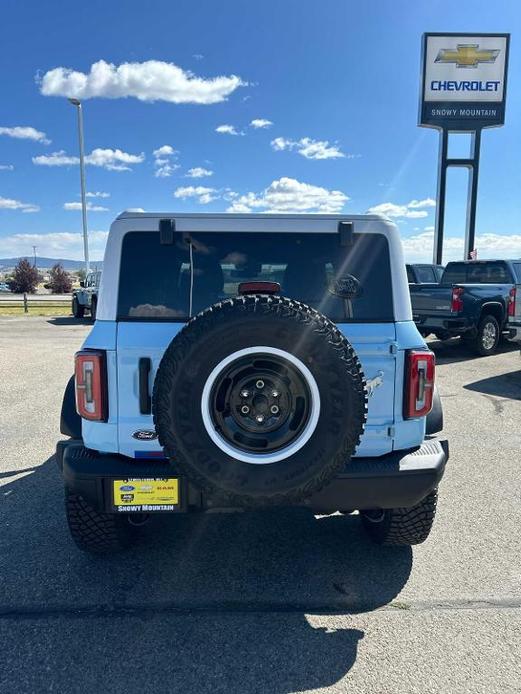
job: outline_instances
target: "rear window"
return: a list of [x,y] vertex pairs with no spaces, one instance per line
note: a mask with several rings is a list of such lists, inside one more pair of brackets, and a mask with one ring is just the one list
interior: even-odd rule
[[478,283],[493,284],[509,284],[512,280],[510,273],[504,263],[500,262],[489,262],[485,263],[450,263],[446,268],[442,279],[444,284]]
[[435,278],[433,268],[428,266],[417,266],[416,269],[418,280],[421,283],[431,283],[435,282]]
[[434,273],[435,271],[436,281],[436,282],[440,282],[444,271],[444,267],[442,266],[435,266]]
[[[338,234],[258,233],[191,233],[194,273],[193,271],[192,315],[222,299],[237,296],[239,283],[250,281],[273,281],[281,284],[281,294],[300,300],[319,310],[335,321],[393,322],[392,283],[387,239],[381,234],[353,234],[353,245],[342,247]],[[155,320],[186,321],[189,316],[190,284],[190,246],[180,233],[174,245],[161,245],[157,232],[128,232],[123,240],[118,301],[118,320]],[[355,276],[361,285],[359,296],[349,301],[331,294],[332,282],[347,275]]]

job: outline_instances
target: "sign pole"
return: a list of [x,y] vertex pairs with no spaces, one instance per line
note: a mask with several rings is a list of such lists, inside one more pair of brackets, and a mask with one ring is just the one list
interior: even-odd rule
[[440,131],[440,138],[438,168],[437,199],[435,222],[433,257],[433,264],[442,265],[444,229],[446,191],[446,176],[447,168],[446,164],[448,149],[448,132],[445,128]]
[[471,154],[471,158],[468,165],[469,171],[468,194],[467,205],[466,226],[464,250],[466,260],[470,258],[470,253],[474,250],[475,244],[475,235],[476,213],[478,183],[481,137],[481,129],[477,129],[472,135]]

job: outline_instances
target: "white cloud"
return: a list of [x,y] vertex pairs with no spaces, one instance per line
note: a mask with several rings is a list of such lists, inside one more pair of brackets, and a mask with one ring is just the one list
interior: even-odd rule
[[166,144],[158,148],[153,151],[153,155],[155,158],[173,155],[177,153],[171,145]]
[[172,63],[154,60],[142,62],[124,63],[117,66],[102,60],[91,65],[90,71],[85,73],[60,66],[45,73],[41,79],[41,94],[48,96],[61,96],[85,99],[100,97],[110,99],[132,97],[144,102],[165,101],[178,104],[184,103],[213,104],[223,101],[239,87],[248,84],[235,75],[207,78],[199,77]]
[[413,200],[407,204],[401,205],[389,202],[382,203],[378,205],[369,208],[367,213],[374,214],[379,214],[394,218],[411,218],[411,219],[427,217],[429,213],[424,209],[417,208],[436,207],[436,202],[431,198],[427,198],[423,200]]
[[431,198],[427,198],[422,200],[413,200],[409,202],[407,206],[412,209],[416,208],[435,207],[437,202]]
[[16,126],[14,127],[0,127],[0,135],[5,135],[17,139],[26,139],[39,142],[43,144],[49,144],[52,142],[47,137],[45,133],[29,126]]
[[9,171],[13,171],[15,167],[11,164],[0,164],[0,170]]
[[108,170],[121,171],[131,170],[128,165],[142,163],[145,158],[144,152],[137,155],[127,153],[119,149],[109,149],[95,148],[90,154],[85,157],[85,163],[104,168]]
[[135,208],[126,208],[125,211],[126,212],[140,213],[144,213],[146,209],[138,207],[133,207]]
[[154,173],[155,177],[170,177],[174,171],[181,167],[177,164],[173,164],[168,162],[159,166]]
[[259,119],[254,119],[250,122],[250,126],[256,129],[259,129],[268,128],[273,125],[273,122],[269,120],[261,118],[257,118]]
[[235,126],[228,124],[223,124],[215,128],[215,132],[222,134],[227,134],[236,136],[245,134],[236,129]]
[[199,178],[212,176],[214,172],[210,170],[203,167],[195,167],[188,170],[186,177],[193,178]]
[[[478,257],[483,259],[506,258],[521,258],[521,234],[504,234],[486,233],[476,236],[475,246],[478,251]],[[434,233],[432,227],[427,227],[423,232],[406,238],[402,237],[402,244],[407,262],[431,262],[432,258],[434,239]],[[452,237],[445,234],[443,259],[444,263],[453,260],[462,260],[464,251],[464,237]]]
[[98,191],[94,192],[87,192],[86,195],[87,198],[100,198],[105,199],[110,197],[110,193]]
[[217,191],[213,188],[201,186],[187,186],[183,187],[180,187],[175,190],[173,194],[175,198],[182,199],[195,198],[199,204],[207,204],[217,199],[218,198]]
[[[280,137],[276,137],[271,143],[272,148],[276,151],[295,151],[306,158],[320,160],[336,158],[344,158],[346,155],[336,145],[332,145],[327,141],[322,141],[314,140],[308,137],[303,138],[297,141]],[[357,155],[347,155],[352,159]]]
[[54,152],[49,155],[42,155],[31,158],[35,165],[56,166],[67,166],[79,164],[79,158],[74,156],[67,155],[64,150],[59,150],[61,151]]
[[41,209],[39,206],[29,203],[24,203],[20,201],[13,199],[0,197],[0,210],[19,210],[25,213],[32,213],[37,212]]
[[[91,165],[114,171],[131,171],[129,164],[143,163],[145,157],[144,153],[136,155],[125,152],[119,149],[101,148],[96,148],[89,154],[85,156],[85,164]],[[42,155],[31,158],[35,165],[52,166],[69,166],[79,164],[79,157],[67,155],[63,150],[47,155]]]
[[[81,210],[82,206],[81,202],[66,202],[63,206],[63,210],[72,211]],[[110,210],[105,207],[97,205],[92,204],[91,202],[87,202],[86,207],[87,210],[93,212],[106,212]]]
[[199,53],[196,53],[191,56],[196,60],[200,61],[200,60],[204,59],[204,55]]
[[[0,238],[0,257],[32,256],[32,246],[37,245],[39,256],[82,260],[83,256],[83,237],[81,233],[57,232],[42,234],[14,234]],[[107,231],[89,231],[89,249],[92,260],[102,259],[108,233]]]
[[256,210],[265,212],[296,213],[314,212],[329,213],[339,213],[350,198],[340,190],[332,190],[302,182],[292,178],[283,177],[274,181],[264,190],[258,194],[251,192],[244,195],[237,195],[233,193],[227,192],[228,199],[232,198],[232,203],[227,211],[244,213]]
[[173,159],[178,156],[179,152],[170,145],[166,144],[153,151],[155,172],[154,173],[155,177],[170,177],[176,169],[180,168],[179,164],[173,162]]

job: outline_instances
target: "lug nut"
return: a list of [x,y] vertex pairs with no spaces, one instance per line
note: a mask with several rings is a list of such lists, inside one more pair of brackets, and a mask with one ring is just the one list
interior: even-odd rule
[[249,406],[247,405],[243,405],[241,408],[241,412],[244,414],[248,414],[250,410]]
[[263,380],[259,379],[258,381],[257,379],[256,385],[257,389],[263,389],[265,384]]
[[264,420],[264,416],[262,415],[258,415],[256,416],[256,420],[258,423],[262,423]]
[[279,407],[276,405],[272,405],[270,409],[272,414],[278,414],[279,410]]
[[240,394],[242,398],[248,398],[249,396],[249,391],[247,390],[242,390]]
[[273,390],[271,394],[273,398],[274,397],[275,398],[279,396],[279,392],[277,390]]

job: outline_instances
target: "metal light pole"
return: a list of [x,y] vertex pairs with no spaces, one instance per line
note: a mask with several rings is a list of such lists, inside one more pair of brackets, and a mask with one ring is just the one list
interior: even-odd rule
[[32,247],[33,249],[34,263],[34,267],[36,267],[36,252],[37,246],[33,245]]
[[85,266],[86,273],[90,271],[89,258],[88,238],[87,217],[86,197],[85,184],[84,157],[84,147],[83,124],[82,105],[80,100],[75,98],[69,98],[68,101],[77,108],[78,120],[78,133],[79,141],[80,163],[81,202],[82,206],[83,237]]

